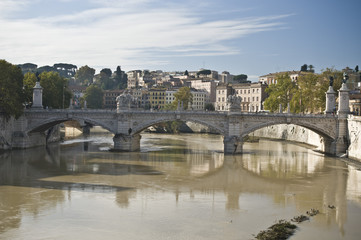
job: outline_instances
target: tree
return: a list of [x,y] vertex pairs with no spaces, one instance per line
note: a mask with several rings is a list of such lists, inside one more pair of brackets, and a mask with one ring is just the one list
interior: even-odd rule
[[307,74],[301,75],[298,77],[297,84],[298,87],[296,92],[294,94],[290,103],[292,108],[294,112],[298,113],[302,112],[311,113],[317,112],[318,110],[317,106],[314,104],[317,98],[318,78],[319,80],[318,75],[317,75],[313,73],[309,73]]
[[174,94],[175,99],[172,104],[176,108],[178,105],[178,100],[181,104],[183,101],[183,108],[184,110],[188,109],[188,104],[193,102],[193,98],[189,87],[182,87],[175,93]]
[[110,78],[112,74],[112,73],[111,69],[107,68],[105,68],[101,70],[100,73],[104,73],[106,76]]
[[103,90],[109,90],[114,89],[115,85],[115,81],[111,78],[110,78],[108,74],[103,71],[103,72],[100,73],[100,76],[99,81],[100,85]]
[[30,72],[28,72],[24,75],[23,84],[24,92],[24,96],[25,102],[30,103],[33,101],[33,89],[37,80],[37,78],[35,74]]
[[212,73],[211,70],[204,69],[199,71],[198,70],[197,74],[198,78],[200,75],[208,75]]
[[85,86],[89,85],[93,83],[93,79],[95,74],[95,69],[89,67],[89,66],[86,65],[79,68],[75,75],[76,83],[80,85],[85,85]]
[[316,88],[316,93],[314,105],[321,111],[325,110],[326,98],[325,91],[326,93],[329,87],[329,76],[333,76],[334,80],[333,84],[333,88],[336,92],[341,88],[343,76],[343,72],[337,70],[333,68],[327,68],[318,76],[318,80]]
[[251,81],[247,81],[248,76],[244,74],[239,74],[241,75],[237,75],[233,77],[233,81],[241,83],[246,83]]
[[215,111],[215,108],[213,104],[212,103],[209,103],[205,104],[205,110],[208,111]]
[[35,73],[37,69],[37,65],[32,63],[27,63],[23,64],[20,64],[18,65],[21,69],[23,73],[24,74],[28,72],[32,72]]
[[56,69],[50,66],[46,65],[47,66],[43,66],[36,69],[38,70],[36,70],[39,74],[43,72],[49,72],[56,71]]
[[356,65],[355,70],[356,73],[359,72],[359,67],[360,66]]
[[307,64],[305,64],[301,66],[301,71],[302,71],[306,72],[308,68]]
[[189,74],[187,70],[184,72],[185,77],[186,76],[189,76]]
[[17,118],[22,114],[23,110],[23,105],[24,99],[22,87],[23,87],[23,76],[22,72],[20,68],[4,60],[0,60],[0,112],[4,113],[6,118],[13,116]]
[[123,72],[125,71],[122,71],[120,66],[117,66],[117,68],[115,72],[116,73],[114,78],[116,87],[119,89],[126,89],[127,87],[127,75]]
[[69,107],[70,101],[72,94],[68,88],[68,80],[60,76],[58,72],[51,71],[53,72],[42,72],[39,76],[40,80],[40,84],[43,89],[43,105],[47,107],[59,109]]
[[85,93],[84,98],[87,102],[87,107],[95,109],[99,109],[102,108],[103,104],[103,93],[102,89],[98,86],[94,84],[93,84],[86,88],[86,92]]
[[314,66],[312,64],[308,66],[309,71],[308,69],[308,71],[310,72],[314,72]]
[[53,67],[62,77],[67,78],[73,77],[76,73],[77,66],[72,64],[62,63],[56,63],[58,64],[54,64]]
[[[265,100],[264,105],[265,109],[273,112],[278,110],[279,108],[279,104],[282,104],[282,110],[285,110],[290,102],[294,94],[297,90],[297,86],[296,86],[295,82],[293,82],[287,73],[285,74],[281,74],[276,77],[278,83],[269,85],[266,89],[267,94],[268,93],[269,97]],[[291,112],[295,110],[291,108]]]

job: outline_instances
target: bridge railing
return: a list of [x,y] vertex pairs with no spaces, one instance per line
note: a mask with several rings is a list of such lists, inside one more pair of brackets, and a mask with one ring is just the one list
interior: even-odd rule
[[238,116],[259,116],[280,117],[294,117],[317,118],[337,118],[337,115],[315,114],[307,114],[281,113],[259,112],[240,112],[218,111],[194,110],[180,110],[182,111],[174,110],[155,110],[133,109],[117,111],[116,109],[27,109],[23,111],[26,113],[36,113],[34,112],[43,113],[82,113],[80,112],[87,113],[130,113],[147,114],[151,113],[158,114],[190,114],[215,115],[224,115],[231,116],[229,115]]

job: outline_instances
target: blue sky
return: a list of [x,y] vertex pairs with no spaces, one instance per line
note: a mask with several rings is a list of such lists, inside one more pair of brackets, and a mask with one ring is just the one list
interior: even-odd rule
[[195,0],[77,0],[0,0],[0,58],[15,64],[30,62],[43,66],[61,62],[74,64],[79,67],[87,65],[99,70],[106,67],[114,70],[119,64],[125,71],[140,69],[175,71],[190,71],[205,68],[220,71],[228,71],[233,74],[247,74],[251,80],[257,80],[258,75],[287,70],[299,70],[302,64],[313,64],[317,73],[330,66],[340,70],[347,66],[353,68],[357,65],[361,65],[361,0],[215,0],[211,1]]

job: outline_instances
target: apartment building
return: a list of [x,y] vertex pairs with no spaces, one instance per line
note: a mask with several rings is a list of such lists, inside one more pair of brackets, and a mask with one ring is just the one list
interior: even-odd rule
[[221,84],[216,87],[216,95],[215,110],[218,111],[226,111],[228,107],[227,102],[227,100],[228,96],[233,94],[233,90],[231,86],[228,84]]
[[175,90],[168,90],[167,89],[166,94],[165,100],[166,104],[170,104],[175,100],[174,93],[178,92]]
[[153,88],[149,90],[149,103],[151,108],[154,109],[161,109],[165,106],[166,102],[165,98],[166,96],[166,89],[164,88]]
[[145,89],[132,89],[130,92],[131,95],[138,99],[138,106],[145,109],[149,108],[150,105],[149,100],[149,94],[147,90]]
[[227,84],[227,83],[231,83],[233,82],[233,78],[234,76],[229,73],[230,72],[225,71],[220,74],[219,75],[219,79],[220,83]]
[[124,90],[105,90],[103,96],[103,107],[107,109],[116,109],[117,105],[116,101],[116,97],[123,93]]
[[198,91],[191,91],[192,97],[192,103],[189,103],[188,108],[188,109],[193,110],[198,110],[196,111],[204,110],[205,108],[206,103],[208,103],[209,97],[209,93],[205,91],[200,90]]
[[280,75],[284,74],[288,74],[292,80],[293,81],[297,81],[299,76],[302,75],[307,74],[310,72],[296,71],[283,71],[285,72],[270,73],[266,75],[260,76],[259,78],[259,82],[263,84],[268,84],[268,85],[272,84],[276,84],[277,82],[277,76]]
[[190,87],[198,90],[205,91],[208,93],[209,99],[206,100],[207,103],[210,102],[214,104],[216,101],[216,89],[218,82],[211,80],[195,79],[190,81]]
[[139,86],[139,79],[141,76],[142,71],[140,70],[131,70],[133,71],[128,71],[127,74],[128,80],[127,85],[128,83],[128,88],[135,88]]
[[232,87],[236,96],[240,96],[242,98],[241,107],[241,111],[244,112],[257,112],[261,110],[263,110],[263,103],[267,96],[265,90],[267,87],[267,85],[262,83],[241,83],[237,84],[233,84]]

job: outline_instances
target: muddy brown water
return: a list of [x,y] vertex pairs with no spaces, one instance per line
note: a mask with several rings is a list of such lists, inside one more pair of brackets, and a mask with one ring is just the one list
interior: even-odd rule
[[112,144],[112,135],[103,134],[52,145],[48,147],[7,152],[0,155],[0,239],[168,239],[254,239],[255,235],[281,219],[289,220],[295,216],[304,214],[312,208],[318,209],[320,213],[299,224],[295,234],[289,239],[361,239],[361,170],[338,159],[325,156],[306,147],[290,143],[264,140],[253,143],[245,143],[243,155],[225,155],[221,153],[223,146],[222,137],[217,135],[198,134],[186,135],[142,134],[141,151],[132,153],[118,153],[108,151]]

